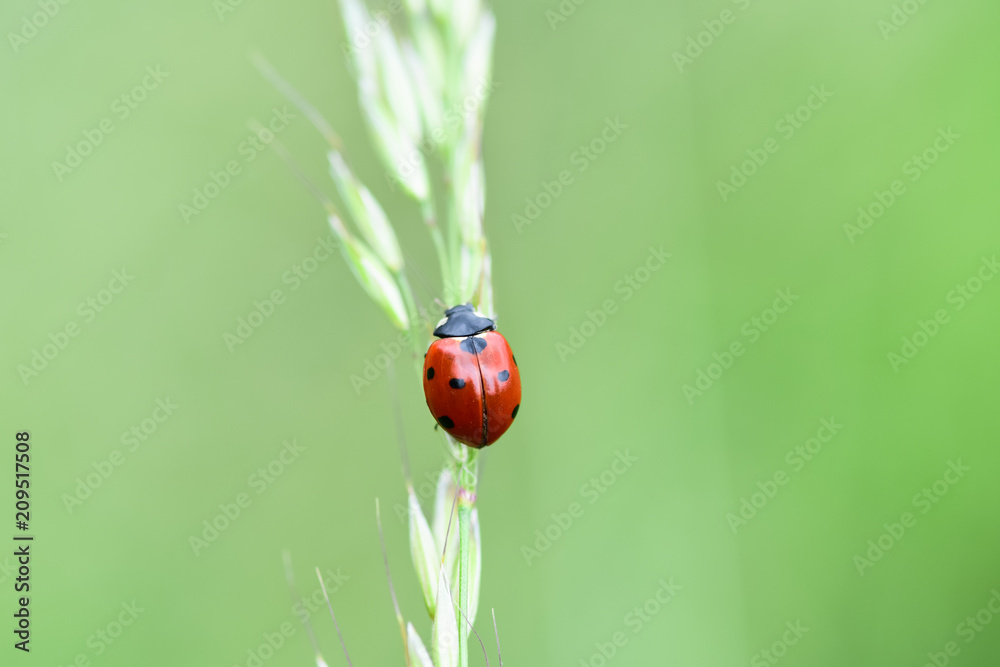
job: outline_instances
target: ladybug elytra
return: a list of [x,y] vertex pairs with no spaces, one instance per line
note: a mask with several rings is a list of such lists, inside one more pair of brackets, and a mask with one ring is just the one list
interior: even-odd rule
[[477,449],[491,444],[501,437],[511,425],[518,412],[521,395],[520,375],[514,356],[505,338],[497,332],[495,322],[474,310],[470,303],[450,308],[433,333],[440,339],[432,343],[425,357],[423,372],[423,384],[427,405],[438,424],[457,440]]

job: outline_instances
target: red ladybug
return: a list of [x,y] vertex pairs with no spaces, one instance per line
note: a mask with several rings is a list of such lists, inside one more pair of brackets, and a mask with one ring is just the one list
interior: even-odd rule
[[453,307],[445,312],[446,317],[432,333],[441,339],[432,343],[425,357],[423,385],[427,404],[433,417],[454,438],[476,449],[492,444],[509,428],[518,413],[521,394],[520,376],[514,356],[505,338],[495,330],[495,322],[474,311],[470,304]]

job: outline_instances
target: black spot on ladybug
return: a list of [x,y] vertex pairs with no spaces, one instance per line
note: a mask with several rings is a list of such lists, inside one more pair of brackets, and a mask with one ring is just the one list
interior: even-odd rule
[[448,384],[453,388],[458,389],[462,389],[466,384],[465,380],[458,378],[452,378]]
[[[518,366],[516,359],[516,355],[515,357],[512,353],[512,358],[514,362],[516,367]],[[426,353],[425,356],[426,358]]]
[[502,370],[498,375],[498,379],[502,382],[507,381],[509,377],[509,372],[506,370]]
[[452,419],[446,416],[440,416],[437,420],[440,425],[446,429],[452,429],[455,425]]
[[435,372],[433,367],[429,368],[428,369],[426,374],[427,380],[432,380]]
[[516,418],[520,406],[516,405],[512,412],[511,418],[513,419]]
[[470,354],[475,354],[484,350],[487,346],[487,341],[482,338],[473,336],[464,339],[460,344],[460,349]]

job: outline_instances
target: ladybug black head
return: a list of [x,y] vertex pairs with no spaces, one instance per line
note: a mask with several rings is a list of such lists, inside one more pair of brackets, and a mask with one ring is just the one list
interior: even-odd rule
[[471,304],[464,304],[448,309],[445,313],[445,318],[438,325],[433,334],[439,338],[454,337],[464,337],[491,330],[496,328],[495,322],[474,310]]

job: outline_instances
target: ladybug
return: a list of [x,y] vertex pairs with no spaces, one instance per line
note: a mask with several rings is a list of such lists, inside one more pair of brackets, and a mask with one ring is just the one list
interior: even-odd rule
[[476,449],[492,444],[506,432],[517,415],[521,396],[520,374],[513,353],[505,338],[497,332],[495,322],[474,310],[471,303],[450,308],[433,333],[440,339],[432,343],[425,355],[423,374],[423,387],[428,408],[438,424],[457,440]]

